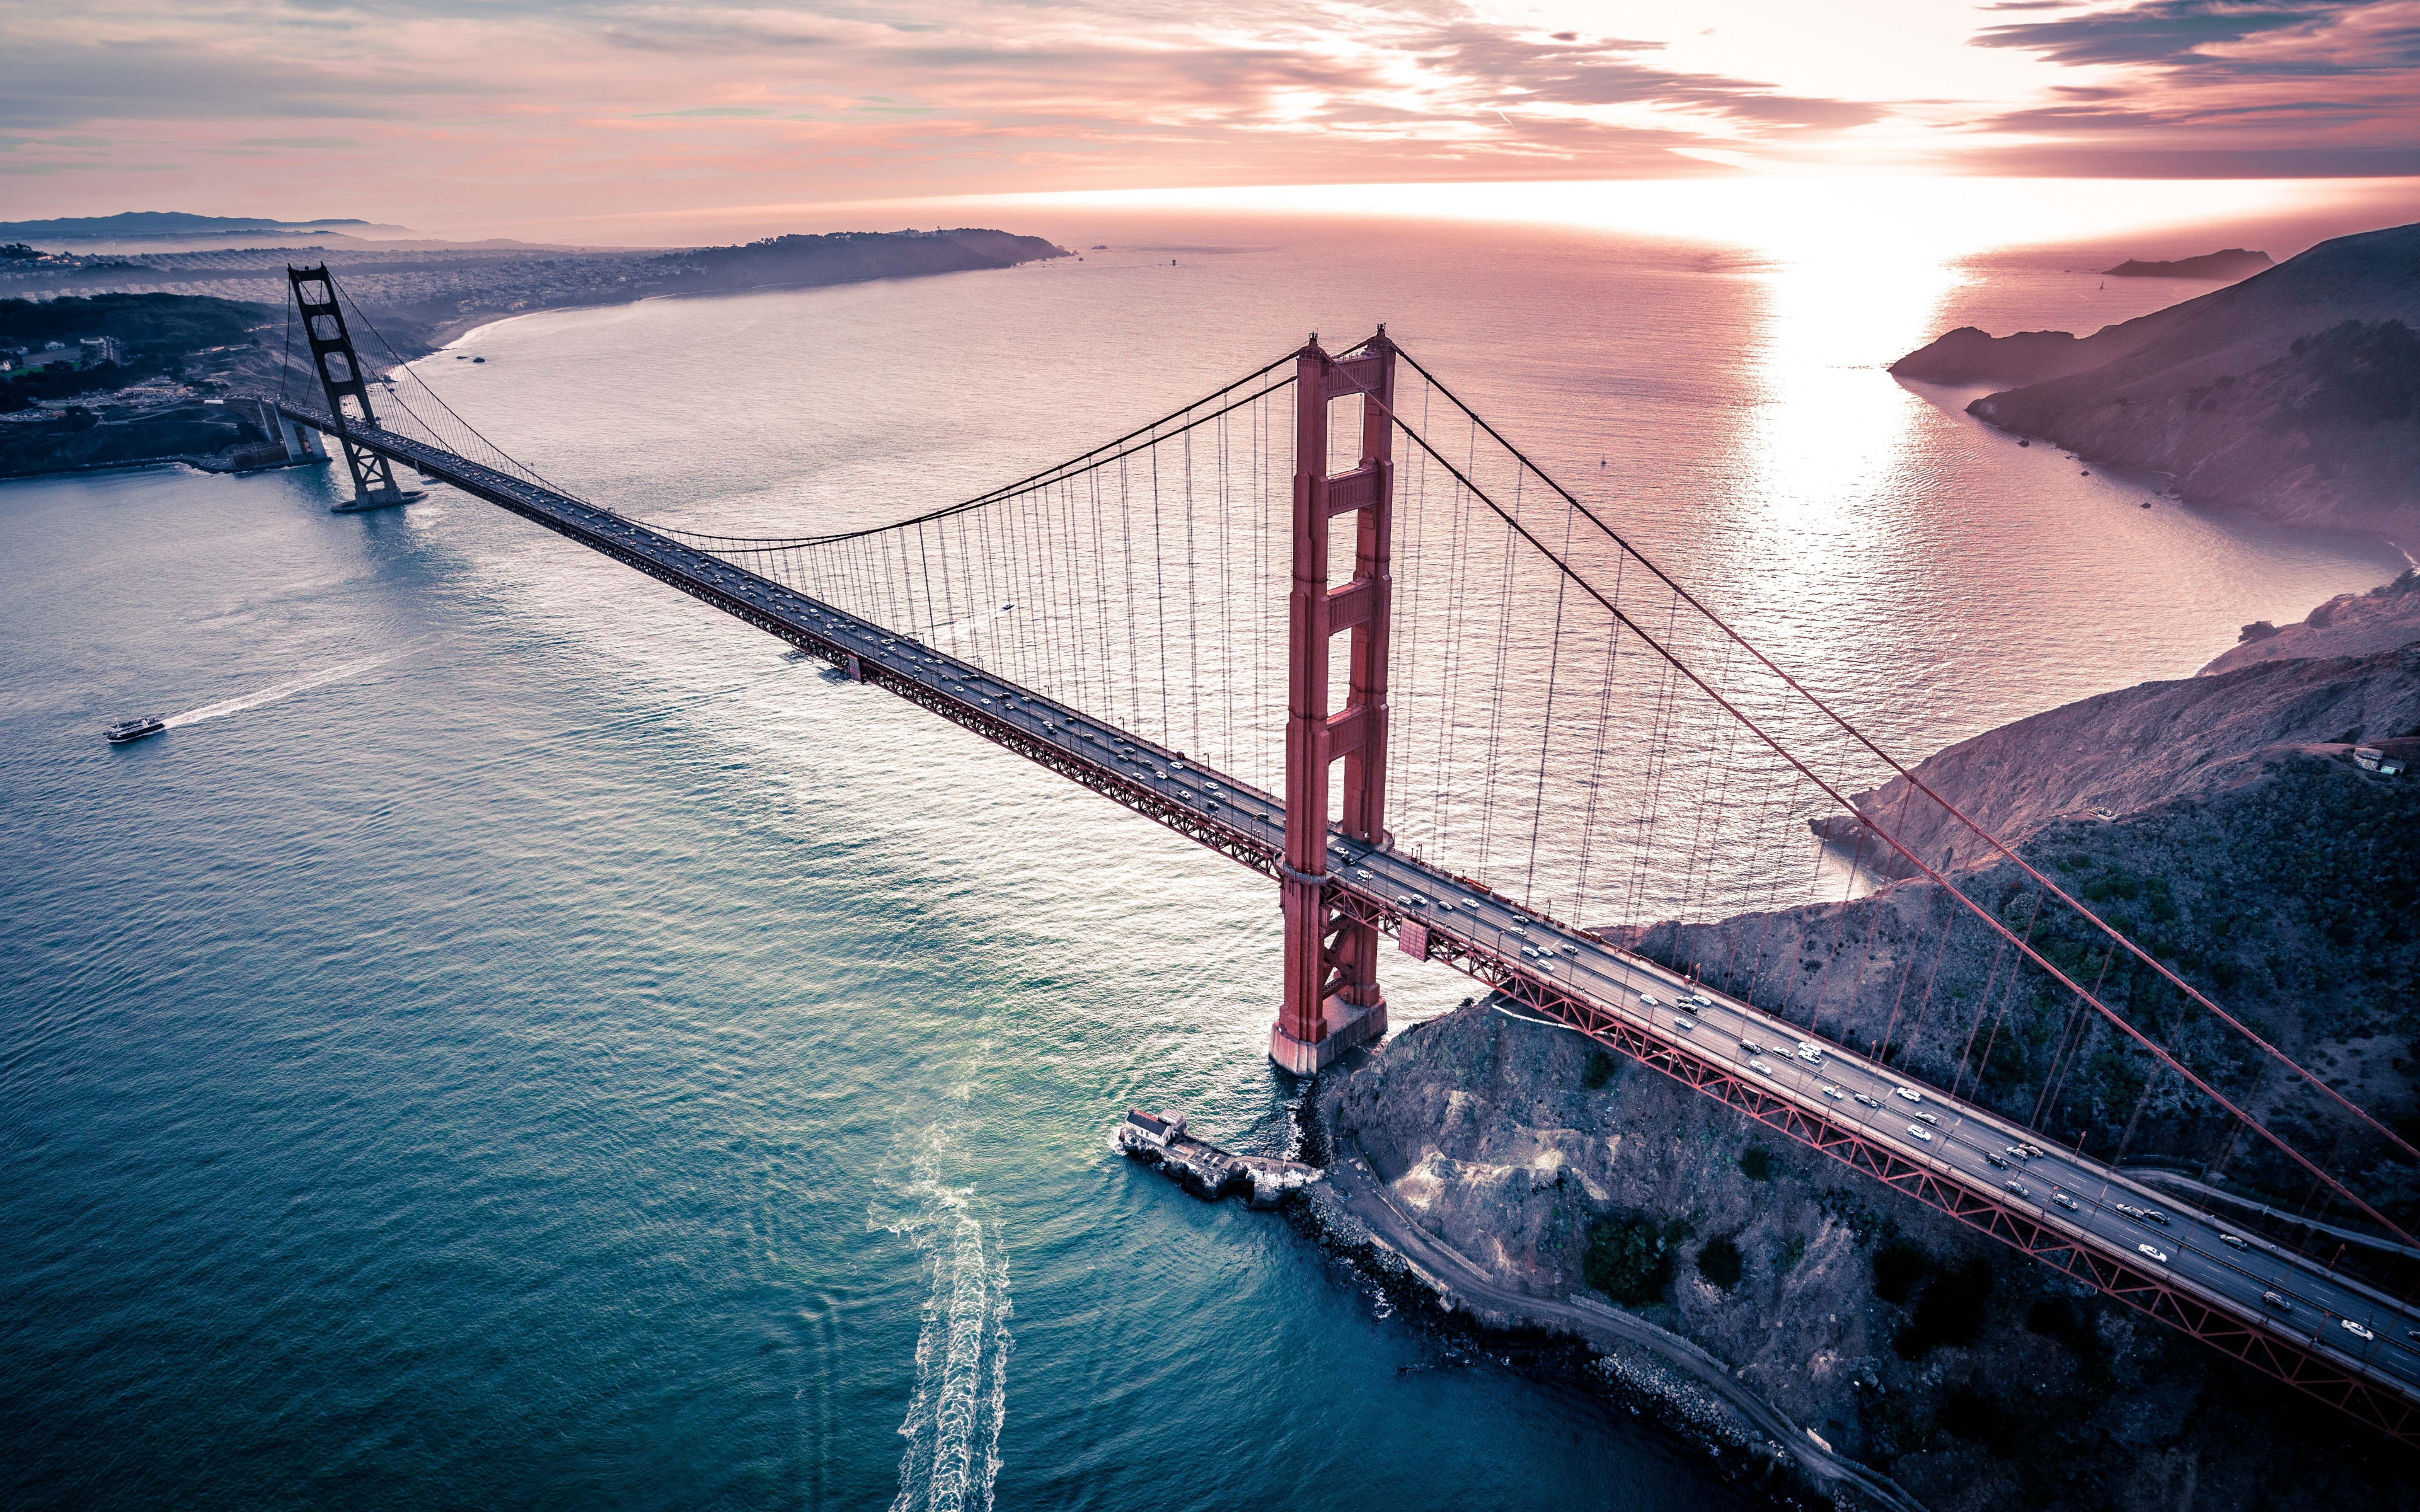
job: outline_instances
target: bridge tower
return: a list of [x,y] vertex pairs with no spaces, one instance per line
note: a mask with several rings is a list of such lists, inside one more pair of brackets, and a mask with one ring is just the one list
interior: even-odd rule
[[352,344],[328,268],[323,264],[316,268],[288,268],[291,292],[309,341],[315,368],[323,386],[327,406],[353,484],[354,498],[333,506],[335,512],[357,512],[396,506],[426,496],[421,491],[402,491],[386,458],[355,443],[350,434],[350,424],[376,425],[358,353]]
[[[1388,731],[1388,664],[1391,609],[1392,422],[1396,353],[1382,326],[1373,341],[1340,357],[1323,351],[1314,333],[1297,354],[1295,462],[1293,499],[1294,571],[1289,608],[1290,641],[1286,744],[1283,998],[1269,1045],[1272,1060],[1296,1074],[1313,1073],[1348,1050],[1384,1035],[1388,1014],[1376,977],[1380,937],[1375,928],[1342,918],[1329,901],[1327,880],[1332,764],[1342,762],[1337,827],[1343,839],[1364,845],[1385,846],[1384,808]],[[1358,395],[1359,462],[1342,472],[1329,473],[1331,403]],[[1349,514],[1356,519],[1351,575],[1342,583],[1332,581],[1331,522]],[[1349,634],[1342,707],[1333,711],[1332,639]]]

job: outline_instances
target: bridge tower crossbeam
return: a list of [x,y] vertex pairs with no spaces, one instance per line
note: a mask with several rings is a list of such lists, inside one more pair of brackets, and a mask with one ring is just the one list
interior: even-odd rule
[[[1384,1035],[1388,1011],[1377,980],[1380,933],[1341,907],[1327,876],[1330,789],[1339,786],[1337,827],[1347,839],[1385,846],[1385,779],[1388,734],[1388,668],[1391,624],[1392,417],[1395,351],[1382,326],[1373,340],[1340,357],[1324,352],[1314,335],[1296,354],[1295,466],[1293,493],[1294,567],[1289,604],[1290,642],[1285,766],[1285,852],[1280,884],[1284,926],[1284,993],[1269,1043],[1272,1060],[1296,1074],[1313,1073],[1347,1050]],[[1359,462],[1342,473],[1328,473],[1331,401],[1359,395]],[[1332,582],[1331,523],[1348,513],[1357,519],[1352,576],[1341,584]],[[1330,710],[1333,637],[1349,632],[1342,709]],[[1332,783],[1332,767],[1342,763],[1341,785]]]
[[[338,513],[359,512],[402,505],[425,497],[424,491],[401,489],[387,457],[357,442],[352,433],[354,426],[377,427],[361,361],[351,339],[330,271],[324,264],[315,268],[288,267],[289,282],[339,445],[347,464],[354,490],[352,500],[332,506]],[[288,437],[289,455],[295,442]]]

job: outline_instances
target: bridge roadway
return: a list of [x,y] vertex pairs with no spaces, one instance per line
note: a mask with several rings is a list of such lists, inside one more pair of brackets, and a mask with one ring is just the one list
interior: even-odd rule
[[[1332,837],[1330,882],[1338,906],[1400,938],[1408,924],[1426,933],[1422,953],[1495,984],[1509,1000],[1604,1041],[2093,1286],[2346,1409],[2399,1440],[2420,1443],[2420,1312],[2254,1237],[2228,1245],[2229,1227],[1999,1118],[1573,928],[1531,914],[1435,866]],[[394,432],[353,426],[354,441],[578,541],[1087,786],[1274,878],[1281,871],[1282,803],[1102,720],[604,510]],[[328,431],[325,413],[279,406],[294,422]],[[2125,1213],[2119,1204],[2163,1214],[2165,1224]],[[2043,1152],[2026,1157],[2010,1149],[2031,1139]]]

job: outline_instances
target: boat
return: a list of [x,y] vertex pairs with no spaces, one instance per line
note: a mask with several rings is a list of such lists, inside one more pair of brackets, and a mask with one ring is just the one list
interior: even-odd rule
[[155,717],[145,717],[119,722],[109,727],[104,731],[105,738],[113,745],[127,744],[163,732],[167,728],[163,721]]

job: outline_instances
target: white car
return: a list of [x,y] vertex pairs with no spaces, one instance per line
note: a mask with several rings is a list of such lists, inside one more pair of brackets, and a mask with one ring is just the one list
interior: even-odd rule
[[2061,1191],[2054,1189],[2052,1195],[2054,1202],[2070,1211],[2080,1211],[2080,1206],[2072,1197]]
[[1916,1116],[1919,1120],[1929,1125],[1938,1127],[1939,1120],[1936,1116],[1928,1112],[1919,1112]]
[[1761,1074],[1769,1076],[1774,1074],[1772,1066],[1761,1058],[1751,1058],[1747,1063],[1750,1069]]
[[1693,1031],[1697,1026],[1696,1021],[1684,1016],[1677,1016],[1673,1022],[1673,1026],[1677,1029],[1683,1031]]
[[1912,1124],[1907,1127],[1907,1133],[1912,1136],[1923,1142],[1932,1142],[1934,1136],[1932,1133],[1921,1125]]
[[1820,1089],[1823,1095],[1834,1100],[1845,1100],[1847,1096],[1843,1089],[1837,1086],[1824,1083]]
[[2219,1236],[2220,1242],[2237,1250],[2245,1250],[2249,1247],[2246,1241],[2236,1235],[2229,1233],[2222,1232]]
[[1821,1065],[1823,1059],[1823,1053],[1821,1047],[1809,1041],[1802,1041],[1797,1044],[1795,1053],[1798,1058],[1811,1065]]
[[1896,1095],[1911,1103],[1921,1103],[1923,1098],[1920,1092],[1905,1087],[1895,1088]]
[[2137,1246],[2140,1253],[2158,1263],[2166,1264],[2169,1257],[2149,1243],[2142,1243]]
[[1650,1009],[1661,1006],[1659,999],[1650,993],[1639,993],[1638,997],[1640,1002]]
[[2340,1320],[2339,1326],[2345,1331],[2365,1341],[2374,1340],[2375,1335],[2370,1329],[2348,1318]]

